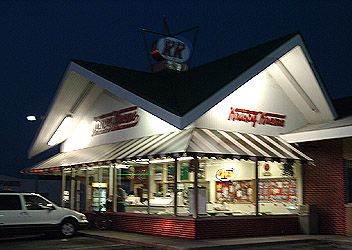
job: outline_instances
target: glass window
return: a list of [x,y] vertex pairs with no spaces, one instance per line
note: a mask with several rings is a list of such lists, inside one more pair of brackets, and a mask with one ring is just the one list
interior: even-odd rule
[[48,205],[48,201],[38,196],[34,195],[24,195],[25,203],[26,208],[29,210],[42,210],[47,208],[44,208]]
[[0,210],[21,210],[22,208],[21,204],[20,197],[19,195],[0,195]]
[[117,211],[119,212],[148,213],[148,202],[149,172],[148,165],[144,165],[134,164],[136,165],[131,165],[126,169],[122,169],[121,174],[118,174],[117,204]]
[[209,199],[206,205],[206,213],[210,216],[226,216],[249,215],[255,215],[255,164],[249,161],[209,159],[205,161],[205,181],[209,182]]
[[258,183],[259,209],[259,214],[295,214],[299,212],[299,207],[302,203],[302,198],[301,165],[299,164],[282,163],[270,162],[260,162],[258,165],[259,182]]

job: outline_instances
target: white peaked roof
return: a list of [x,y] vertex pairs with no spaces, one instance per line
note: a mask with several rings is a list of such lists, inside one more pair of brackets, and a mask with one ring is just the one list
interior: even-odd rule
[[142,72],[106,65],[76,60],[69,64],[56,95],[29,151],[29,158],[49,148],[47,143],[64,118],[68,115],[73,115],[75,125],[93,103],[102,91],[106,90],[123,99],[158,117],[179,129],[183,129],[190,124],[195,121],[211,108],[252,78],[264,70],[268,71],[275,81],[279,83],[288,96],[296,105],[308,123],[316,124],[334,120],[336,114],[323,85],[316,71],[302,39],[298,33],[289,35],[195,68],[185,72],[179,72],[167,71],[155,73]]

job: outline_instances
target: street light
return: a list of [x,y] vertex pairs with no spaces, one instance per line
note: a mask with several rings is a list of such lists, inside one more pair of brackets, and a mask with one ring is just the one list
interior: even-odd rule
[[37,120],[36,116],[32,115],[28,115],[26,118],[27,120],[33,122],[31,121],[36,121]]

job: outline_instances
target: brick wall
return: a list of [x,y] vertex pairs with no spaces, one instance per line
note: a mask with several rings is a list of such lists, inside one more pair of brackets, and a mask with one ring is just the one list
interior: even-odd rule
[[196,220],[191,218],[173,217],[163,217],[147,215],[122,213],[111,213],[113,224],[113,230],[148,234],[193,239],[207,239],[218,238],[241,237],[258,236],[279,235],[298,234],[299,228],[297,216],[265,216],[257,217],[253,216],[233,217],[220,217],[200,218]]
[[282,235],[299,234],[298,216],[263,216],[257,217],[251,216],[253,217],[242,217],[230,218],[232,217],[224,218],[219,217],[217,218],[204,218],[197,220],[196,225],[196,238],[199,239],[220,238],[241,237],[266,236],[275,235]]
[[173,237],[195,239],[195,220],[191,218],[169,217],[163,217],[148,215],[137,214],[127,213],[116,213],[112,215],[113,226],[113,230],[142,233],[154,235],[169,236]]
[[317,207],[319,222],[319,234],[331,234],[346,235],[346,223],[345,196],[344,162],[343,159],[342,140],[324,140],[313,142],[305,143],[301,145],[301,150],[309,156],[313,158],[316,166],[303,166],[303,198],[305,204],[315,204]]

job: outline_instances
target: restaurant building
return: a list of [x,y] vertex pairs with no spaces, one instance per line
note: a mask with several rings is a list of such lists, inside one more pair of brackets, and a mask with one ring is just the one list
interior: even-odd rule
[[[113,219],[113,228],[117,230],[195,239],[307,233],[315,232],[319,220],[319,231],[340,234],[348,234],[348,206],[345,200],[346,170],[347,155],[351,155],[350,139],[352,135],[352,117],[339,119],[313,64],[303,40],[299,34],[291,34],[255,47],[188,70],[183,66],[189,54],[187,45],[178,37],[161,38],[152,52],[159,64],[158,71],[150,73],[74,59],[68,66],[56,95],[29,151],[30,158],[62,142],[60,153],[23,171],[30,174],[62,176],[62,205],[85,212],[98,211],[109,211]],[[329,203],[326,199],[332,189],[336,191]],[[327,217],[321,219],[320,212],[324,212]],[[325,189],[321,189],[322,183],[326,184]]]

